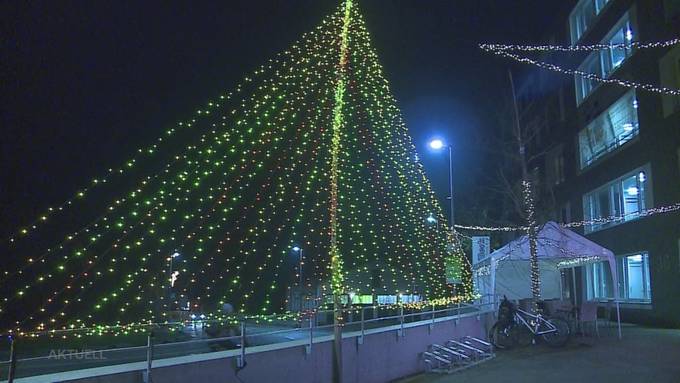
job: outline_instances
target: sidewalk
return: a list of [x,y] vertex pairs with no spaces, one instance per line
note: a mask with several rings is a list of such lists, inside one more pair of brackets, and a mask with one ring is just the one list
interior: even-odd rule
[[399,381],[401,383],[423,383],[428,382],[447,383],[451,382],[480,383],[530,383],[535,382],[566,383],[609,382],[622,383],[627,382],[680,383],[680,330],[647,328],[627,325],[623,329],[623,338],[620,342],[616,337],[615,329],[600,329],[601,338],[591,337],[572,338],[566,348],[552,349],[542,345],[524,347],[509,351],[499,351],[495,359],[467,370],[449,375],[423,374]]

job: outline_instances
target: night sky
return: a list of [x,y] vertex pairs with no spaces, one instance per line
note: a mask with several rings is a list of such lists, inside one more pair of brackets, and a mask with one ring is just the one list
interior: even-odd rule
[[[80,187],[131,157],[137,148],[149,145],[153,139],[219,94],[231,89],[244,75],[292,43],[338,6],[340,1],[233,1],[225,2],[47,2],[4,2],[0,5],[2,45],[2,114],[0,202],[2,236],[33,220],[38,214],[70,197]],[[494,165],[479,148],[495,132],[493,112],[507,87],[507,62],[477,50],[476,42],[536,43],[552,25],[556,7],[563,11],[564,2],[539,0],[511,1],[422,1],[359,0],[359,4],[395,94],[427,170],[440,195],[447,195],[446,156],[426,151],[426,140],[434,134],[451,139],[455,148],[456,190],[461,201],[471,197],[480,174]]]

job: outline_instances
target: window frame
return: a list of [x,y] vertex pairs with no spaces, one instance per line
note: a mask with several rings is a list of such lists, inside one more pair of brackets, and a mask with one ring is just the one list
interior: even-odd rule
[[[652,178],[651,167],[649,163],[607,182],[602,185],[583,194],[582,198],[583,216],[586,221],[615,216],[613,211],[616,206],[612,198],[611,186],[615,184],[621,189],[617,190],[619,195],[618,206],[620,214],[615,215],[622,219],[606,223],[584,225],[584,230],[585,234],[590,234],[636,220],[640,218],[640,213],[653,205]],[[626,192],[623,188],[623,182],[633,177],[635,175],[637,179],[637,184],[644,182],[644,187],[642,191],[642,202],[638,202],[638,210],[636,214],[632,215],[625,213],[625,206],[626,202],[623,196]],[[607,191],[609,204],[608,208],[609,214],[604,217],[601,212],[595,217],[591,212],[592,209],[591,198],[597,199],[603,191]],[[644,180],[640,180],[640,173],[644,173]],[[597,210],[603,210],[599,205]],[[636,189],[640,189],[639,185]]]
[[[577,70],[588,73],[594,73],[584,69],[588,66],[590,60],[595,60],[598,62],[596,75],[603,78],[609,78],[622,68],[625,64],[635,54],[635,49],[627,47],[624,59],[615,67],[609,68],[609,70],[605,70],[605,53],[610,57],[612,50],[606,50],[594,51],[587,55],[583,61],[579,66]],[[632,37],[630,40],[626,39],[624,34],[624,40],[631,42],[635,42],[636,30],[630,10],[625,12],[621,18],[617,21],[600,42],[600,44],[609,44],[612,38],[626,26],[632,33]],[[587,93],[583,94],[583,82],[592,80],[587,79],[575,73],[575,89],[577,105],[578,107],[603,84],[593,80],[594,84]]]
[[[576,45],[597,22],[600,16],[607,8],[612,1],[610,0],[580,0],[572,10],[569,15],[568,21],[570,38],[572,45]],[[582,12],[589,4],[592,8],[593,12],[589,25],[586,24],[584,29],[579,33],[574,31],[575,21],[580,20],[583,16]],[[574,18],[578,13],[579,19]]]
[[[619,282],[619,299],[628,303],[648,304],[652,303],[651,270],[649,251],[637,251],[616,256],[617,273]],[[643,265],[643,291],[645,292],[646,298],[629,298],[628,271],[626,259],[638,255],[642,256],[644,260]]]
[[[613,286],[608,285],[613,283],[613,279],[611,273],[611,269],[608,261],[601,261],[584,265],[585,271],[584,275],[586,281],[585,286],[586,296],[587,300],[603,301],[615,298],[614,290]],[[597,273],[600,280],[598,284],[595,283],[594,275]],[[604,294],[596,294],[596,291],[600,292],[604,292]]]
[[[608,156],[619,151],[629,143],[634,142],[639,136],[640,125],[638,109],[639,109],[639,102],[637,97],[637,93],[635,89],[631,89],[618,98],[603,111],[598,115],[587,123],[577,134],[578,162],[578,168],[580,172],[585,171]],[[607,144],[605,148],[597,152],[597,154],[593,154],[592,147],[592,143],[590,148],[592,156],[588,162],[584,164],[582,152],[583,149],[581,139],[584,132],[587,136],[589,142],[590,139],[589,129],[601,122],[604,118],[608,117],[613,108],[617,107],[628,98],[632,98],[633,102],[632,108],[635,115],[635,124],[632,129],[627,135],[627,139],[624,141],[619,137],[614,137],[614,141]]]
[[[634,304],[651,305],[653,300],[651,277],[651,267],[649,253],[648,251],[638,251],[615,256],[615,268],[618,279],[619,286],[613,286],[613,278],[611,278],[611,270],[608,261],[601,261],[583,265],[584,271],[585,286],[584,287],[586,299],[601,302],[616,299],[616,291],[618,288],[618,299],[627,304]],[[628,282],[629,281],[626,263],[627,259],[640,254],[644,259],[642,272],[643,282],[643,291],[646,298],[630,298]],[[596,273],[598,281],[595,280]]]

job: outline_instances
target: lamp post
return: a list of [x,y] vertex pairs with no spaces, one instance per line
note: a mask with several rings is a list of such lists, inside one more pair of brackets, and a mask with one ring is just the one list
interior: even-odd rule
[[[448,147],[449,161],[449,191],[450,213],[450,229],[451,241],[454,241],[454,227],[455,223],[454,212],[453,185],[453,170],[452,149],[452,145],[445,143],[442,139],[434,138],[429,143],[430,148],[436,151],[442,150],[444,147]],[[456,286],[457,285],[453,284],[453,291],[454,297],[456,294]],[[453,246],[453,243],[450,244]]]
[[453,188],[453,172],[452,149],[452,145],[445,144],[441,139],[432,139],[429,144],[430,148],[437,151],[442,150],[444,147],[448,147],[449,161],[449,189],[450,211],[450,229],[453,233],[454,223],[454,211]]
[[303,250],[300,246],[295,246],[291,249],[295,252],[299,253],[299,285],[302,286],[303,280],[303,269],[302,271],[303,263]]

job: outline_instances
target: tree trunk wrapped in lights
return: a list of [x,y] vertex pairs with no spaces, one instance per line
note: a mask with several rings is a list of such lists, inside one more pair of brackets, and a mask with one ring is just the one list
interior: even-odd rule
[[531,289],[534,304],[541,299],[540,290],[540,275],[537,250],[537,237],[538,229],[536,223],[534,202],[533,201],[533,192],[531,182],[526,179],[522,181],[525,209],[526,207],[527,225],[527,235],[529,240],[530,256]]

